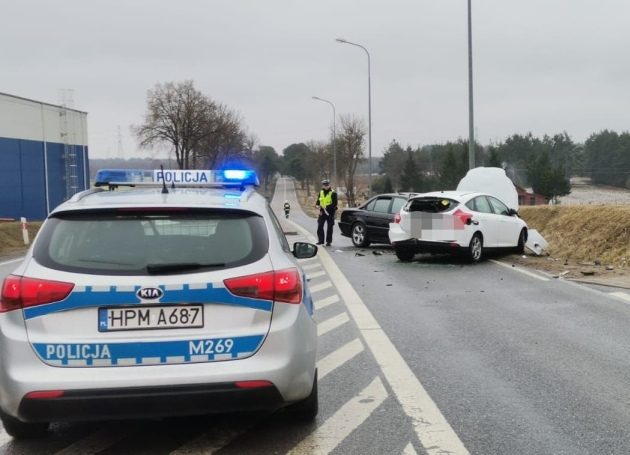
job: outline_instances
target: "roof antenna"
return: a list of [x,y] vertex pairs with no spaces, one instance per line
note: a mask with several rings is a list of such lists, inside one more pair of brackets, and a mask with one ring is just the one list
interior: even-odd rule
[[161,173],[163,186],[162,189],[161,193],[164,194],[168,194],[169,192],[166,185],[164,174],[164,169],[162,164],[160,164]]

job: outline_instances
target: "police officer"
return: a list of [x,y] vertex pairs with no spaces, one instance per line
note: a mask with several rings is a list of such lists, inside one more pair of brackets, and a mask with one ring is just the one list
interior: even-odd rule
[[285,200],[283,206],[286,219],[287,218],[289,217],[290,207],[289,201]]
[[[332,241],[333,232],[333,228],[335,220],[335,212],[337,209],[337,193],[331,188],[329,179],[323,179],[321,182],[322,185],[316,205],[319,209],[318,226],[317,230],[318,240],[317,244],[320,245],[324,244],[324,240],[326,241],[326,246],[330,246]],[[327,225],[326,238],[324,239],[324,223],[328,223]]]

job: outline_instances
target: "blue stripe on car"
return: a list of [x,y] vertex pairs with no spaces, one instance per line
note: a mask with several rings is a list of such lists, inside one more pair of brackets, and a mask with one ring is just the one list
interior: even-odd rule
[[[24,309],[24,316],[26,320],[53,313],[82,308],[96,307],[106,305],[141,305],[135,292],[141,288],[137,285],[133,290],[117,291],[115,286],[111,286],[108,291],[96,291],[90,286],[86,286],[84,291],[75,290],[62,301],[52,303]],[[165,286],[158,286],[165,292],[159,303],[164,304],[190,303],[207,303],[239,306],[266,311],[272,311],[273,301],[241,297],[232,294],[224,287],[213,287],[212,283],[208,283],[206,289],[190,289],[190,285],[184,284],[182,290],[167,290]]]
[[[94,365],[94,360],[108,362],[112,365],[117,365],[120,361],[132,359],[136,365],[142,364],[144,359],[159,359],[159,364],[175,364],[221,360],[228,360],[227,355],[232,359],[247,357],[257,351],[265,335],[251,335],[253,336],[192,339],[172,341],[112,343],[37,343],[33,344],[38,355],[47,363],[59,362],[63,365],[68,365],[70,361],[83,361],[89,366]],[[231,346],[228,352],[227,340],[231,340]],[[183,362],[174,358],[183,358]]]

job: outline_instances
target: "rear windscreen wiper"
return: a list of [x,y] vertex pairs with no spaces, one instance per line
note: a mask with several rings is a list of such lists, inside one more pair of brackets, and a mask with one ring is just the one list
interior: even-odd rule
[[165,273],[176,272],[199,269],[202,268],[221,267],[225,267],[225,263],[192,263],[173,263],[151,264],[147,264],[146,269],[151,274],[156,274]]

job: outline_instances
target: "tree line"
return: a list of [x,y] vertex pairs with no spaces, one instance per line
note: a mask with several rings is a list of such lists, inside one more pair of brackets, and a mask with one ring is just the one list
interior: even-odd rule
[[[248,133],[238,113],[195,88],[192,81],[159,83],[147,91],[145,120],[132,128],[142,147],[153,149],[166,147],[172,153],[179,168],[213,169],[231,163],[242,163],[257,170],[262,183],[266,190],[275,174],[279,173],[294,176],[307,191],[323,177],[333,178],[338,187],[344,187],[348,205],[354,206],[357,200],[356,176],[367,172],[367,161],[364,156],[366,129],[364,121],[350,115],[341,115],[336,141],[308,141],[291,144],[279,154],[273,147],[257,144],[256,137]],[[514,134],[503,141],[485,146],[475,144],[476,166],[502,167],[515,184],[532,189],[550,199],[570,193],[569,178],[573,176],[591,177],[594,183],[630,188],[630,133],[605,130],[593,134],[582,144],[574,142],[566,132],[536,138],[531,134]],[[404,147],[394,139],[384,151],[381,159],[373,158],[373,171],[381,175],[373,179],[372,192],[410,191],[419,192],[454,189],[468,170],[468,142],[461,139],[440,144]],[[333,175],[333,150],[336,150],[337,175]]]

